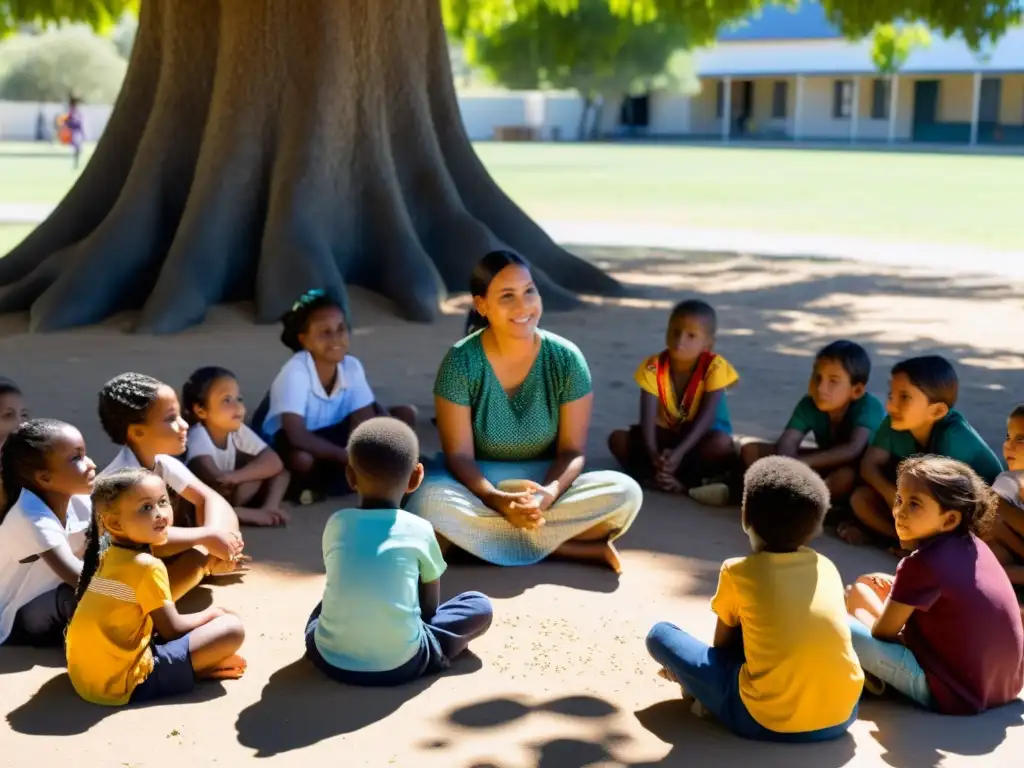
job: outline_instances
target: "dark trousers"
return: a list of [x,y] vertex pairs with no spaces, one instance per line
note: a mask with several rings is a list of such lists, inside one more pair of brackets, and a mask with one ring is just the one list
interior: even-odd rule
[[5,644],[39,647],[62,647],[66,627],[75,609],[74,588],[67,584],[61,584],[55,589],[38,596],[18,610],[11,632]]
[[397,669],[378,672],[359,672],[346,670],[333,666],[322,657],[315,643],[315,634],[323,604],[317,604],[307,623],[305,631],[306,654],[313,664],[322,672],[336,681],[351,685],[378,687],[402,685],[424,676],[437,673],[447,668],[453,659],[466,650],[470,642],[485,633],[492,623],[493,609],[489,599],[479,592],[465,592],[440,605],[429,623],[425,622],[421,648],[413,658]]

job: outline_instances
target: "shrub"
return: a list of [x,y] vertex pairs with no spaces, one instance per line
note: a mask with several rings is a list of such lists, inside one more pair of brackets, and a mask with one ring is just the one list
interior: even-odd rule
[[7,51],[0,51],[0,61],[4,62],[0,77],[0,100],[47,102],[65,102],[72,93],[87,103],[112,103],[121,87],[127,65],[111,41],[97,36],[87,29],[75,27],[49,31],[37,36],[15,38],[2,46]]

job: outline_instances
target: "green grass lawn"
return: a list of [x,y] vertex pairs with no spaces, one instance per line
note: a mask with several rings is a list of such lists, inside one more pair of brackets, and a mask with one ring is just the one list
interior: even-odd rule
[[[478,152],[503,188],[532,216],[545,220],[597,221],[802,234],[853,235],[881,240],[961,244],[1018,249],[1024,246],[1020,228],[1021,202],[1024,198],[1024,156],[1005,156],[599,144],[530,145],[489,143],[477,145]],[[56,203],[75,178],[66,149],[32,144],[0,144],[0,203]],[[0,227],[0,253],[24,232],[24,228]]]

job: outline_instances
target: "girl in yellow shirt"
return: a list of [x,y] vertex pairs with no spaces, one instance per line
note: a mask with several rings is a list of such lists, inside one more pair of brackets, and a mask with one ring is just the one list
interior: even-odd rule
[[[67,668],[73,687],[83,699],[95,704],[117,706],[183,694],[192,690],[196,679],[236,679],[244,673],[247,663],[236,654],[245,636],[239,617],[215,607],[190,615],[180,615],[174,604],[166,567],[149,549],[166,543],[173,515],[164,480],[142,468],[125,468],[97,478],[92,493],[93,515],[80,579],[76,593],[77,605],[66,635]],[[234,572],[237,564],[211,557],[197,580],[210,573]],[[105,551],[101,553],[102,537],[110,539]]]

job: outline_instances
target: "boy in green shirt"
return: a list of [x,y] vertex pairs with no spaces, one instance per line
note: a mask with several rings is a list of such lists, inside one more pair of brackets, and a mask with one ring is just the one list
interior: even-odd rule
[[837,530],[840,536],[851,544],[864,544],[867,530],[894,542],[897,538],[891,511],[896,491],[895,481],[899,462],[915,454],[931,454],[952,458],[971,466],[985,482],[990,484],[1004,470],[1001,461],[961,414],[953,408],[958,397],[958,377],[951,363],[943,357],[934,355],[908,359],[895,365],[891,371],[890,390],[886,408],[888,413],[861,461],[860,478],[863,484],[854,491],[850,504],[858,522],[847,522]]
[[[885,416],[885,410],[880,400],[866,391],[871,369],[870,356],[860,344],[846,340],[838,340],[821,349],[816,356],[807,394],[800,400],[777,443],[749,442],[742,447],[741,455],[746,469],[759,459],[774,454],[796,458],[816,471],[826,480],[833,502],[850,496],[855,486],[859,461]],[[807,433],[813,433],[816,448],[800,448]]]

